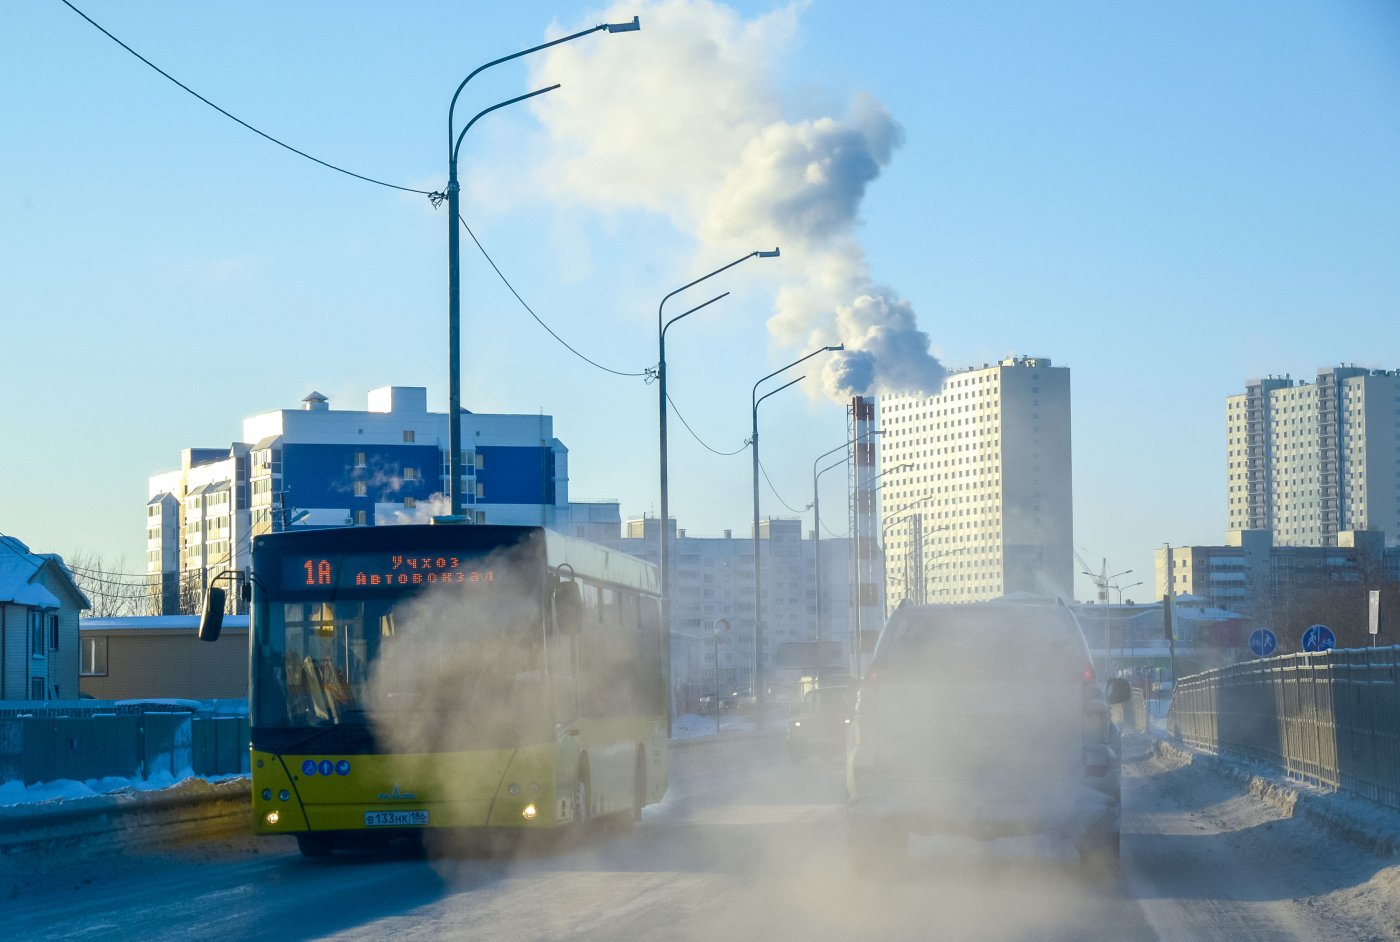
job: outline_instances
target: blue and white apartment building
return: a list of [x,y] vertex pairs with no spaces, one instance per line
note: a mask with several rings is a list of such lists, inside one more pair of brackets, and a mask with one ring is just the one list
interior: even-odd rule
[[[184,449],[179,468],[150,477],[147,510],[147,571],[161,614],[195,611],[211,577],[226,569],[247,569],[253,535],[303,527],[370,526],[422,522],[447,511],[449,427],[447,414],[428,412],[426,388],[393,386],[370,390],[365,410],[333,410],[326,396],[313,392],[304,398],[302,408],[277,410],[250,416],[243,421],[243,440],[224,448]],[[539,525],[615,546],[621,531],[617,502],[570,503],[568,493],[568,450],[554,435],[551,415],[474,414],[462,411],[464,513],[478,523]]]

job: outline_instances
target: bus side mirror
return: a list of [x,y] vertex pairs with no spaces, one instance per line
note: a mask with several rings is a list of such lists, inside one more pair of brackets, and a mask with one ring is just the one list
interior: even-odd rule
[[1127,681],[1119,676],[1109,679],[1106,690],[1106,700],[1111,706],[1127,702],[1131,697],[1131,689]]
[[198,636],[201,641],[213,642],[218,640],[222,626],[225,604],[226,594],[224,589],[217,587],[210,587],[207,591],[205,602],[198,628]]
[[555,627],[561,634],[570,635],[579,633],[583,623],[583,602],[580,587],[577,582],[569,581],[557,584],[553,593],[553,603]]

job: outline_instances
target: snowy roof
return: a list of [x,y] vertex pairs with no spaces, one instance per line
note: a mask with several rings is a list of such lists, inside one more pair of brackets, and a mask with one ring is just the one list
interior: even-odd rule
[[38,554],[31,552],[26,544],[14,537],[0,536],[0,602],[43,608],[59,608],[62,602],[37,579],[47,565],[61,577],[79,600],[81,608],[91,608],[91,603],[75,582],[71,573],[57,554]]
[[56,609],[61,606],[60,600],[39,583],[28,583],[22,588],[15,592],[9,600],[15,604],[36,608],[49,608]]
[[[84,618],[79,621],[79,631],[102,630],[195,630],[201,618],[197,615],[165,615],[163,616],[136,616]],[[227,630],[248,629],[248,615],[226,615],[222,626]]]
[[1176,618],[1184,620],[1201,621],[1217,621],[1244,618],[1244,616],[1234,612],[1214,607],[1206,607],[1197,609],[1187,608],[1177,609],[1174,614]]

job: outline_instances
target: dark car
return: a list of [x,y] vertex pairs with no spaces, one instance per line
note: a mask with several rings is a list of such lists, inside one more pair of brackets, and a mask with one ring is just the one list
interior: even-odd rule
[[1120,806],[1119,731],[1110,716],[1110,704],[1128,699],[1128,685],[1117,677],[1105,686],[1097,680],[1084,635],[1073,613],[1058,602],[1010,600],[956,605],[901,606],[891,617],[880,636],[858,695],[847,766],[849,841],[856,869],[884,869],[904,857],[909,833],[967,836],[988,839],[1012,835],[1053,834],[1073,839],[1085,864],[1098,868],[1118,866]]
[[843,686],[817,687],[807,692],[788,724],[787,742],[790,758],[799,762],[811,756],[817,756],[835,759],[844,755],[847,744],[847,731],[850,725],[853,705],[850,688]]

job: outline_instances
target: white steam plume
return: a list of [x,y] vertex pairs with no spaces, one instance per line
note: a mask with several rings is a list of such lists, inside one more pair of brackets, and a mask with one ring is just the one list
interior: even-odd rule
[[534,104],[549,136],[545,160],[558,197],[604,208],[637,208],[665,214],[680,230],[696,234],[708,257],[724,259],[758,247],[781,245],[785,286],[778,294],[768,328],[779,343],[797,349],[844,341],[847,350],[832,356],[824,370],[825,390],[834,398],[882,392],[935,393],[946,375],[907,301],[873,282],[855,230],[866,188],[889,162],[903,135],[898,125],[876,100],[858,95],[843,116],[785,121],[770,68],[797,29],[798,5],[749,20],[714,0],[626,0],[588,18],[587,24],[642,18],[642,34],[559,46],[534,64],[538,83],[562,82],[569,96],[544,96]]

